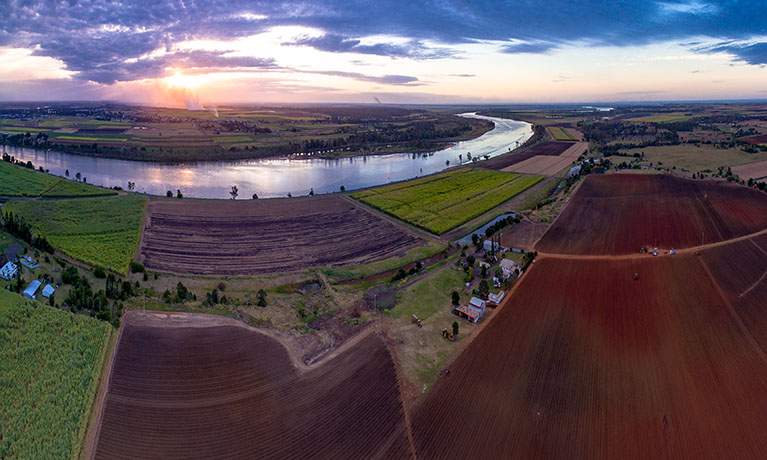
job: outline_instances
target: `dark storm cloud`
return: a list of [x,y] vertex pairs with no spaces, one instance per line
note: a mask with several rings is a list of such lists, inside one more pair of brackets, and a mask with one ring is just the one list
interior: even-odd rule
[[[61,59],[69,70],[77,71],[82,79],[106,83],[119,80],[158,75],[166,61],[162,59],[141,59],[137,62],[128,62],[159,48],[171,49],[176,42],[193,39],[233,39],[262,32],[274,26],[295,25],[314,27],[326,33],[319,38],[305,38],[293,43],[326,51],[382,55],[398,58],[428,59],[450,56],[452,51],[443,46],[489,40],[507,44],[503,50],[509,53],[547,53],[567,44],[620,46],[649,44],[667,40],[686,40],[691,48],[703,39],[747,41],[764,34],[767,29],[767,1],[689,0],[645,1],[611,0],[553,0],[543,4],[534,0],[500,2],[487,0],[362,1],[358,0],[275,1],[225,0],[135,0],[118,2],[110,0],[5,0],[0,8],[0,45],[33,48],[37,54]],[[765,64],[765,44],[756,43],[748,45],[722,45],[721,49],[750,64]],[[408,39],[405,44],[365,44],[359,39],[380,34],[394,35]],[[441,43],[439,47],[426,47],[425,41]],[[253,61],[256,68],[265,63]]]

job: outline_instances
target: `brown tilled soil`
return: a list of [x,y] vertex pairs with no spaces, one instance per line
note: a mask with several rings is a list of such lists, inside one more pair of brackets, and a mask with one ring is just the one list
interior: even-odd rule
[[386,346],[374,333],[365,335],[349,349],[302,373],[295,368],[287,351],[278,341],[232,320],[201,315],[180,315],[150,314],[146,319],[137,311],[126,315],[109,387],[95,457],[107,459],[314,458],[407,458],[411,452],[399,390],[396,367]]
[[[412,416],[412,426],[418,458],[512,458],[539,459],[678,458],[767,458],[764,433],[767,428],[767,360],[760,346],[751,337],[739,316],[729,307],[700,258],[690,253],[680,256],[580,260],[542,256],[495,319],[456,360]],[[756,269],[749,283],[760,275]]]
[[401,254],[422,243],[421,239],[402,228],[338,196],[319,196],[310,198],[242,201],[150,199],[147,208],[147,221],[139,251],[139,258],[147,268],[178,273],[209,275],[242,275],[302,270],[310,267],[361,264]]
[[533,250],[534,243],[544,234],[548,227],[548,224],[542,223],[538,223],[534,224],[528,220],[524,220],[519,223],[514,225],[508,230],[502,233],[501,238],[501,245],[505,247],[529,250]]
[[489,169],[500,170],[529,159],[533,157],[541,155],[550,156],[557,156],[561,155],[577,143],[573,141],[550,141],[537,144],[525,149],[520,152],[516,153],[505,154],[494,158],[487,161],[482,164],[483,167]]
[[589,175],[567,206],[536,246],[540,252],[599,255],[639,253],[641,247],[672,249],[687,248],[730,239],[757,232],[767,227],[767,194],[742,186],[710,181],[695,181],[668,175],[616,174],[614,175]]

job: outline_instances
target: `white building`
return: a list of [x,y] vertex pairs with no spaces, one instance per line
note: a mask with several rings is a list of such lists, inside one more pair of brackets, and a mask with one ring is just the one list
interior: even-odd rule
[[33,280],[25,290],[23,294],[26,297],[34,300],[35,298],[36,293],[39,288],[41,284],[39,280]]
[[0,270],[0,277],[7,280],[11,280],[17,275],[18,271],[18,266],[11,262],[7,262]]
[[49,284],[45,284],[47,285],[43,288],[42,293],[43,297],[48,298],[55,292],[55,288],[51,285]]

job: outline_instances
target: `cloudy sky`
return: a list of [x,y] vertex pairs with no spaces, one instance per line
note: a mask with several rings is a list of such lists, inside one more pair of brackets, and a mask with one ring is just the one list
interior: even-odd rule
[[208,105],[236,102],[384,102],[396,103],[505,102],[589,102],[767,98],[767,1],[619,1],[597,0],[500,1],[426,0],[367,1],[349,0],[281,1],[199,0],[84,0],[44,1],[0,0],[0,100],[113,100],[175,106],[195,98]]

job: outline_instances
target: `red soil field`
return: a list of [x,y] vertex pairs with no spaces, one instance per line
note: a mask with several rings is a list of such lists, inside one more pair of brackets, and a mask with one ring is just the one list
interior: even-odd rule
[[701,255],[705,264],[724,292],[728,301],[750,334],[763,350],[767,350],[767,235],[763,235],[704,250]]
[[535,247],[540,252],[574,254],[623,254],[638,253],[642,246],[670,249],[678,249],[727,240],[767,229],[767,194],[742,186],[710,181],[694,181],[667,175],[613,174],[613,175],[589,175],[557,219]]
[[270,200],[197,200],[149,199],[147,210],[147,220],[139,250],[139,258],[147,268],[172,272],[208,275],[240,275],[300,270],[312,267],[367,263],[400,254],[422,243],[421,239],[396,225],[338,196],[317,196],[319,197]]
[[756,135],[758,136],[752,136],[739,139],[752,145],[767,144],[767,135]]
[[118,345],[95,451],[95,459],[132,459],[347,458],[402,458],[410,455],[410,449],[395,366],[385,344],[374,334],[365,335],[353,348],[302,374],[295,369],[287,352],[277,341],[232,320],[195,314],[194,324],[170,324],[178,321],[152,318],[144,319],[139,312],[130,312],[124,321],[121,341]]
[[413,414],[412,427],[418,458],[538,458],[542,459],[661,458],[767,458],[767,410],[767,362],[726,304],[700,258],[692,254],[683,256],[643,257],[624,259],[578,259],[540,257],[501,311],[456,360]]
[[519,153],[506,154],[489,160],[483,163],[482,166],[489,169],[501,170],[510,166],[531,158],[538,155],[553,156],[559,156],[569,148],[576,144],[574,141],[550,141],[536,144]]

